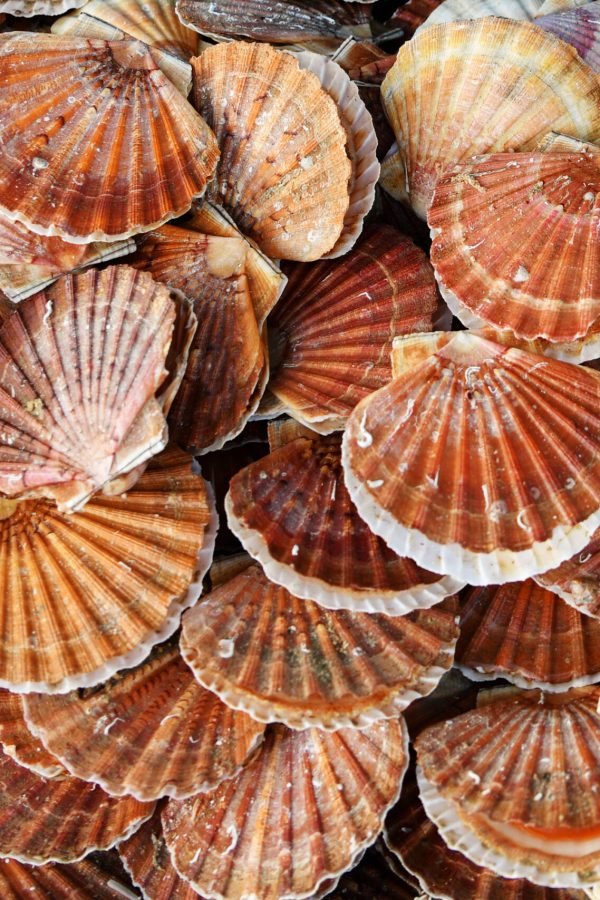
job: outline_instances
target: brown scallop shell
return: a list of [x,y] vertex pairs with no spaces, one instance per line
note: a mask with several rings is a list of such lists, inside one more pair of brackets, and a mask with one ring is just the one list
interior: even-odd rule
[[518,692],[426,730],[417,738],[418,774],[422,802],[429,817],[435,822],[449,846],[506,877],[523,877],[546,886],[580,888],[599,880],[600,856],[597,837],[600,823],[600,716],[598,712],[599,688],[577,688],[562,694],[541,694],[536,691]]
[[202,579],[212,559],[217,519],[207,484],[190,470],[190,458],[180,451],[168,451],[152,460],[146,472],[126,496],[93,498],[82,512],[66,516],[47,500],[3,501],[0,525],[0,564],[3,605],[0,656],[0,685],[19,691],[62,692],[99,683],[124,667],[132,667],[146,657],[151,647],[171,634],[178,627],[181,611],[199,598]]
[[328,729],[366,726],[379,719],[396,717],[411,701],[430,692],[452,664],[455,640],[458,636],[455,600],[449,599],[435,608],[400,617],[327,610],[313,602],[300,600],[269,581],[258,566],[252,565],[229,581],[213,590],[184,620],[181,642],[182,655],[200,682],[234,708],[244,710],[261,722],[283,721],[288,727],[299,729],[315,726]]
[[405,39],[411,38],[414,33],[421,24],[427,20],[432,13],[444,0],[407,0],[407,2],[401,6],[394,12],[389,21],[393,25],[400,28],[403,32]]
[[221,154],[216,176],[207,196],[230,214],[242,231],[254,239],[266,254],[277,259],[315,260],[332,249],[341,235],[350,200],[348,188],[351,166],[345,150],[346,137],[335,103],[321,87],[316,76],[301,69],[295,57],[266,45],[232,42],[211,47],[192,61],[194,72],[193,102],[215,133]]
[[390,350],[394,336],[419,331],[430,331],[440,306],[431,266],[424,253],[409,238],[390,226],[376,225],[368,228],[357,244],[343,259],[287,268],[288,284],[282,298],[268,319],[272,376],[269,381],[269,390],[284,402],[289,414],[316,430],[326,433],[342,428],[349,414],[359,401],[387,383],[391,377]]
[[349,36],[331,58],[346,71],[351,79],[369,85],[379,85],[395,61],[396,55],[386,53],[375,44],[368,41],[361,41]]
[[25,300],[0,326],[0,491],[9,496],[31,494],[53,497],[65,508],[76,509],[109,480],[133,468],[160,450],[166,444],[166,421],[155,396],[167,374],[164,365],[173,331],[175,308],[165,287],[155,284],[149,275],[124,267],[64,276],[47,290]]
[[109,848],[119,840],[130,835],[152,814],[154,804],[142,803],[130,797],[117,799],[109,797],[100,787],[69,776],[47,779],[20,766],[2,752],[0,754],[0,854],[21,861],[39,865],[48,862],[72,862],[80,859],[92,850]]
[[470,589],[461,601],[460,638],[457,647],[456,661],[467,675],[478,679],[501,676],[522,688],[539,687],[551,691],[559,691],[600,681],[600,623],[578,612],[555,594],[539,586],[532,580],[510,584]]
[[474,585],[518,581],[552,568],[584,548],[600,523],[600,420],[599,416],[600,376],[591,370],[502,346],[469,332],[427,334],[397,340],[398,351],[405,367],[391,383],[358,405],[348,421],[342,447],[345,482],[360,515],[398,554],[411,556],[423,567],[462,579]]
[[56,757],[49,753],[39,739],[35,737],[27,727],[24,716],[22,696],[0,688],[0,743],[5,754],[13,759],[20,765],[46,778],[51,778],[59,775],[68,774]]
[[[595,238],[600,227],[600,164],[584,154],[546,152],[542,153],[507,153],[486,155],[459,167],[438,181],[428,219],[433,236],[431,256],[440,289],[453,312],[469,326],[474,318],[512,332],[524,339],[544,338],[554,342],[571,342],[600,327],[600,256]],[[490,207],[495,211],[491,228]]]
[[440,577],[417,567],[411,559],[399,557],[379,538],[374,535],[359,516],[345,486],[341,461],[339,436],[321,437],[315,435],[298,437],[238,472],[231,480],[225,504],[229,526],[248,552],[260,562],[269,578],[286,588],[296,596],[315,601],[331,609],[348,609],[358,612],[377,612],[394,616],[429,607],[462,588],[465,584],[449,576]]
[[173,0],[89,0],[77,11],[53,23],[52,33],[74,37],[97,38],[109,41],[126,40],[140,40],[152,49],[152,57],[164,73],[186,98],[191,88],[191,67],[188,60],[197,52],[198,39],[194,32],[184,26],[177,17]]
[[589,544],[580,552],[556,568],[536,577],[536,581],[544,587],[552,591],[581,613],[596,618],[600,618],[600,528],[594,534]]
[[308,896],[350,867],[366,846],[371,845],[382,826],[384,815],[398,797],[407,761],[406,729],[402,720],[389,720],[362,730],[348,729],[332,733],[317,730],[291,731],[280,725],[269,727],[261,753],[235,780],[224,783],[213,792],[183,801],[169,801],[162,814],[164,834],[176,869],[200,892],[208,896],[227,896],[229,900],[254,895],[264,900]]
[[0,99],[0,211],[40,234],[61,236],[75,243],[120,239],[154,228],[189,209],[194,198],[201,196],[216,167],[218,150],[213,133],[158,67],[146,45],[135,41],[107,41],[42,34],[6,34],[0,46],[0,78],[4,86]]
[[400,148],[384,165],[388,187],[391,173],[397,175],[396,198],[407,200],[418,215],[425,219],[438,178],[459,163],[481,153],[533,149],[544,134],[553,129],[591,142],[600,137],[600,84],[594,74],[581,60],[575,50],[531,23],[497,18],[486,18],[427,27],[399,50],[397,60],[382,84],[382,101]]
[[65,864],[48,864],[41,866],[31,866],[12,859],[1,859],[0,864],[0,894],[4,900],[125,900],[134,900],[137,896],[124,884],[90,860],[83,860],[77,863]]
[[60,759],[72,775],[98,783],[112,796],[130,795],[142,800],[154,800],[164,796],[183,798],[213,788],[223,780],[237,774],[260,743],[264,729],[248,716],[233,712],[214,695],[198,684],[176,648],[163,647],[138,668],[115,676],[103,687],[56,696],[29,695],[23,700],[27,725],[53,755]]

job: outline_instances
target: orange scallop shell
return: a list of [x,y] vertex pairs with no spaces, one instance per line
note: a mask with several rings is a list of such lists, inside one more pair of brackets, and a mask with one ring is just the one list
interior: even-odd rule
[[0,78],[4,86],[0,100],[0,209],[7,218],[19,220],[36,233],[61,236],[75,243],[121,239],[153,228],[189,209],[194,198],[202,195],[216,167],[218,150],[213,133],[156,65],[145,43],[124,41],[107,41],[42,34],[6,34],[0,46]]
[[460,638],[457,647],[456,662],[469,676],[478,679],[501,676],[522,687],[539,687],[553,692],[600,681],[600,623],[578,612],[555,594],[538,586],[533,580],[505,585],[470,589],[461,602]]
[[185,801],[169,801],[162,814],[164,836],[176,869],[202,894],[233,899],[256,895],[263,900],[307,896],[318,890],[324,882],[343,873],[372,841],[382,828],[383,817],[398,796],[407,762],[406,728],[401,720],[390,720],[362,730],[346,729],[332,734],[314,729],[293,732],[280,725],[269,727],[261,753],[237,778],[222,785],[214,791]]
[[315,260],[333,248],[341,233],[350,201],[348,187],[352,167],[345,151],[346,137],[335,103],[321,87],[316,76],[302,69],[292,56],[264,44],[233,42],[210,47],[192,61],[194,72],[193,102],[215,133],[221,154],[216,176],[208,192],[209,199],[223,207],[233,218],[242,231],[254,239],[265,253],[275,259]]
[[570,605],[583,614],[596,618],[600,618],[600,530],[596,530],[589,544],[580,552],[556,568],[536,577],[536,581],[546,588],[557,594]]
[[0,864],[0,894],[4,900],[39,900],[46,898],[53,900],[121,900],[128,897],[132,900],[135,896],[128,887],[90,860],[84,860],[77,863],[65,864],[46,864],[42,866],[31,866],[12,859],[1,859]]
[[397,556],[382,539],[375,536],[359,516],[348,494],[341,465],[339,436],[320,437],[306,435],[295,439],[241,470],[231,479],[225,504],[229,526],[248,552],[259,561],[270,579],[286,588],[296,596],[315,601],[331,609],[350,609],[356,612],[378,612],[390,615],[403,615],[414,609],[427,608],[463,587],[464,583],[449,576],[440,577],[417,567],[412,560]]
[[600,84],[592,71],[580,59],[575,50],[531,23],[497,18],[470,20],[427,27],[399,50],[397,60],[382,84],[382,101],[400,148],[384,165],[388,187],[395,176],[394,197],[407,200],[420,217],[425,219],[438,178],[459,163],[481,153],[533,149],[544,134],[554,129],[592,142],[600,136]]
[[237,774],[260,743],[264,729],[248,716],[231,710],[198,684],[176,648],[165,647],[138,668],[115,676],[105,686],[63,695],[29,695],[23,700],[27,725],[53,755],[60,759],[72,775],[98,783],[112,796],[130,795],[142,800],[154,800],[164,796],[183,798],[213,788],[223,780]]
[[168,451],[155,458],[127,496],[93,498],[82,512],[68,515],[60,512],[47,500],[4,501],[0,514],[0,571],[2,575],[2,643],[0,647],[0,685],[19,691],[61,692],[99,683],[120,669],[138,664],[155,644],[169,636],[178,627],[181,611],[200,597],[202,579],[211,562],[216,530],[216,516],[206,482],[191,471],[189,457],[179,451]]
[[429,693],[452,664],[458,629],[456,623],[456,601],[450,598],[432,609],[400,617],[327,610],[313,602],[300,600],[269,581],[258,566],[253,565],[213,591],[196,608],[185,615],[181,640],[182,654],[199,681],[233,707],[245,711],[260,721],[281,721],[295,730],[315,726],[328,729],[363,727],[379,719],[396,717],[412,700]]
[[411,556],[424,568],[453,575],[475,585],[521,580],[554,567],[585,547],[600,522],[600,377],[592,370],[501,346],[470,332],[457,332],[398,339],[398,354],[404,361],[396,379],[356,407],[347,424],[342,450],[346,486],[361,516],[398,554]]
[[8,691],[0,689],[0,743],[5,754],[13,759],[20,765],[33,771],[46,778],[50,778],[63,774],[68,774],[57,758],[47,751],[42,742],[33,735],[25,723],[22,696]]

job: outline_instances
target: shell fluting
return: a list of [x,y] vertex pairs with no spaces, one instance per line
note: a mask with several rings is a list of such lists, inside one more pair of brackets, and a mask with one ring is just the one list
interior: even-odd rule
[[536,577],[536,581],[546,588],[556,593],[568,603],[580,612],[600,619],[600,533],[596,531],[588,545],[581,551],[555,569],[551,570]]

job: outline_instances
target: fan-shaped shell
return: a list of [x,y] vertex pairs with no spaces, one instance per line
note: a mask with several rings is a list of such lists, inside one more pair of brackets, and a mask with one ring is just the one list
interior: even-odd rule
[[388,186],[391,170],[398,175],[397,199],[406,199],[421,218],[425,218],[438,177],[474,155],[490,152],[533,149],[544,134],[553,129],[591,142],[600,137],[600,83],[573,49],[530,23],[488,18],[428,27],[400,49],[397,60],[382,84],[382,101],[395,133],[400,149],[385,166]]
[[600,681],[600,623],[578,612],[553,593],[540,587],[532,580],[512,584],[471,589],[461,602],[460,638],[457,648],[457,662],[468,674],[478,678],[501,676],[522,687],[541,687],[547,690],[561,690]]
[[140,802],[130,797],[116,799],[110,797],[99,787],[68,776],[51,779],[47,779],[19,765],[2,752],[0,758],[0,853],[23,862],[42,864],[46,862],[70,862],[78,860],[92,850],[109,848],[119,840],[130,835],[152,814],[154,805]]
[[135,665],[146,656],[153,645],[170,635],[178,626],[181,611],[200,596],[202,579],[211,561],[217,520],[205,482],[190,470],[189,457],[178,451],[169,451],[154,459],[138,482],[125,496],[92,498],[83,512],[65,516],[46,500],[3,503],[0,525],[0,559],[3,639],[0,650],[0,684],[16,691],[62,692],[99,683],[121,668]]
[[121,266],[64,276],[48,289],[26,300],[0,325],[0,490],[10,496],[35,493],[56,498],[65,507],[75,509],[112,478],[135,467],[161,449],[167,440],[165,418],[154,396],[167,374],[164,365],[173,331],[175,309],[166,288],[155,284],[150,276]]
[[434,25],[462,20],[476,19],[493,16],[516,20],[532,20],[538,13],[544,0],[443,0],[430,14],[422,25],[417,30]]
[[273,258],[315,260],[333,248],[341,233],[350,201],[348,188],[351,166],[345,150],[346,138],[335,103],[321,87],[317,77],[301,68],[292,56],[262,44],[234,42],[211,47],[192,61],[194,72],[193,102],[215,133],[221,153],[217,174],[208,195],[211,200],[225,208],[242,231],[254,239],[265,253]]
[[349,729],[331,733],[312,729],[296,732],[279,725],[268,729],[260,755],[235,780],[225,783],[211,793],[182,801],[169,801],[162,815],[164,834],[176,868],[201,894],[233,900],[253,894],[263,900],[313,894],[324,882],[348,869],[366,846],[372,843],[382,826],[383,816],[398,796],[407,761],[406,731],[402,720],[390,720],[362,730]]
[[331,612],[309,601],[302,601],[270,582],[255,564],[209,594],[204,601],[185,617],[181,641],[182,654],[200,682],[234,708],[244,710],[261,721],[283,721],[291,728],[319,727],[333,729],[349,726],[363,727],[381,718],[393,718],[416,697],[429,693],[452,663],[454,643],[458,635],[455,600],[447,600],[440,606],[402,618],[342,611]]
[[596,72],[600,72],[600,11],[594,1],[580,7],[548,15],[543,15],[536,19],[536,25],[554,34],[574,47],[585,62]]
[[268,389],[283,401],[289,413],[315,430],[326,433],[342,428],[348,415],[359,401],[387,383],[391,377],[390,350],[394,335],[431,330],[439,305],[432,269],[424,253],[406,236],[389,226],[377,225],[367,229],[355,247],[341,260],[319,262],[288,269],[288,286],[268,320],[272,372]]
[[600,531],[596,531],[588,545],[581,551],[555,569],[538,576],[536,580],[544,587],[552,591],[580,612],[600,619]]
[[20,765],[48,778],[67,773],[56,757],[49,753],[40,741],[34,737],[25,723],[22,699],[20,695],[4,690],[0,690],[0,743],[5,754],[15,760]]
[[474,585],[521,580],[552,568],[582,549],[600,523],[598,470],[600,377],[588,369],[501,346],[469,332],[401,338],[397,345],[404,350],[406,369],[386,387],[358,405],[347,423],[342,450],[346,486],[361,516],[398,554],[410,556],[429,570],[452,574]]
[[231,479],[226,504],[228,524],[250,554],[259,560],[269,578],[285,587],[296,596],[315,601],[331,609],[345,608],[360,612],[378,612],[390,615],[403,615],[414,609],[427,608],[463,587],[463,583],[450,577],[440,577],[417,567],[410,559],[398,557],[382,540],[373,534],[357,513],[345,486],[340,454],[340,437],[321,438],[316,436],[298,438],[243,469]]
[[600,225],[600,164],[584,154],[551,153],[511,153],[486,155],[439,179],[427,218],[433,234],[431,257],[442,294],[455,314],[464,320],[460,307],[498,329],[509,329],[519,337],[530,339],[541,337],[553,342],[573,341],[600,327],[600,257],[596,238]]
[[177,17],[173,0],[90,0],[83,4],[83,8],[53,23],[52,32],[56,34],[90,38],[98,38],[110,41],[134,39],[141,41],[152,48],[152,57],[166,75],[186,97],[191,87],[191,67],[188,61],[197,51],[198,39],[194,32],[184,26]]
[[0,211],[9,218],[20,221],[36,233],[61,236],[75,243],[121,239],[153,228],[189,209],[194,198],[202,195],[217,163],[218,150],[213,133],[156,65],[145,43],[124,41],[111,42],[43,34],[16,34],[5,35],[0,47],[0,78],[4,87],[0,100]]
[[163,796],[184,798],[203,790],[209,790],[238,772],[259,744],[264,729],[243,713],[235,713],[197,683],[176,649],[166,648],[156,654],[138,668],[116,676],[103,687],[92,689],[83,696],[78,692],[58,696],[30,695],[23,700],[28,727],[73,775],[99,784],[110,794],[116,796],[127,794],[142,800],[153,800]]
[[[599,778],[600,741],[599,688],[586,688],[548,696],[530,690],[496,702],[425,730],[416,740],[421,796],[427,814],[434,820],[450,847],[508,877],[523,877],[548,886],[581,887],[599,880],[600,854],[598,835],[600,819]],[[481,849],[489,849],[489,860],[482,858]],[[449,817],[453,816],[456,824],[454,831]]]
[[48,864],[41,866],[31,866],[12,859],[2,859],[0,863],[0,893],[4,900],[41,900],[46,897],[55,900],[119,900],[134,896],[126,885],[112,877],[90,860],[69,864]]
[[44,15],[60,15],[70,9],[83,5],[86,0],[3,0],[0,3],[1,19],[4,19],[4,14],[8,14],[19,17],[30,17]]

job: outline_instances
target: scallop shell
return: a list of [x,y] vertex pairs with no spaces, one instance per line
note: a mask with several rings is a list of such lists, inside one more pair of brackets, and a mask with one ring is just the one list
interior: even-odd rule
[[184,24],[203,34],[218,34],[234,37],[246,36],[256,41],[266,41],[270,43],[283,43],[341,39],[347,32],[347,28],[337,22],[335,18],[326,12],[295,3],[275,0],[246,0],[242,3],[231,0],[219,0],[218,5],[204,0],[176,0],[177,15]]
[[25,723],[22,699],[20,695],[4,690],[0,690],[0,742],[3,752],[22,766],[29,769],[46,778],[50,778],[67,773],[56,757],[47,751],[39,739],[34,737]]
[[395,61],[397,55],[384,52],[375,44],[368,41],[360,41],[350,36],[330,58],[343,68],[352,80],[370,84],[380,84],[383,79]]
[[462,20],[469,20],[492,16],[515,20],[532,20],[539,12],[544,0],[445,0],[433,10],[424,23],[417,30],[418,34],[423,27]]
[[48,862],[75,862],[92,850],[109,848],[119,840],[132,834],[152,813],[155,804],[142,803],[130,797],[116,799],[110,797],[99,787],[68,776],[51,779],[47,779],[19,765],[3,753],[0,753],[0,853],[22,862],[28,862],[38,865]]
[[188,61],[197,51],[198,40],[196,34],[182,24],[176,14],[173,0],[88,0],[81,9],[53,23],[51,33],[88,38],[97,38],[110,41],[136,39],[152,48],[152,57],[164,73],[186,98],[191,88],[191,67]]
[[0,893],[4,900],[41,900],[46,897],[55,900],[122,900],[129,897],[133,900],[135,896],[129,889],[116,878],[109,877],[99,866],[88,860],[70,864],[48,864],[41,866],[30,866],[12,859],[2,859],[0,863]]
[[470,332],[457,332],[398,339],[397,346],[406,368],[388,385],[357,406],[348,421],[341,450],[346,485],[362,519],[400,555],[409,555],[422,566],[477,585],[521,580],[552,568],[584,548],[600,523],[598,455],[600,444],[600,376],[591,370],[501,346]]
[[581,613],[596,618],[600,618],[600,530],[596,530],[589,544],[581,551],[555,569],[538,576],[535,580],[544,587],[552,591]]
[[167,225],[145,237],[131,265],[150,272],[155,279],[182,291],[192,302],[198,325],[192,344],[186,372],[170,418],[171,436],[190,452],[197,453],[218,449],[228,440],[240,433],[259,402],[268,374],[267,361],[256,318],[246,271],[246,243],[237,237],[212,237],[188,229]]
[[530,23],[488,18],[472,21],[451,23],[427,28],[399,50],[397,60],[382,84],[382,101],[401,149],[385,165],[388,185],[391,169],[398,177],[396,199],[406,199],[421,218],[425,218],[438,177],[474,155],[490,152],[533,149],[544,134],[553,129],[591,142],[600,137],[600,83],[572,48]]
[[514,584],[476,588],[469,590],[461,603],[460,637],[457,649],[457,662],[466,674],[477,679],[501,676],[523,688],[540,687],[550,691],[559,691],[600,681],[600,623],[579,613],[556,595],[540,587],[532,579]]
[[217,164],[218,150],[213,133],[158,68],[145,44],[126,41],[113,42],[42,34],[6,34],[0,46],[0,76],[3,86],[0,102],[0,210],[8,219],[20,221],[36,233],[61,236],[74,243],[122,239],[139,232],[149,230],[190,209],[193,198],[201,196]]
[[407,0],[407,2],[398,8],[393,14],[390,20],[390,24],[400,28],[404,35],[405,39],[411,38],[414,33],[429,17],[432,13],[444,0]]
[[146,275],[123,266],[65,276],[49,288],[26,300],[0,325],[0,490],[10,497],[26,493],[53,497],[66,508],[75,509],[112,478],[131,469],[162,449],[166,441],[166,422],[154,396],[167,374],[164,363],[172,336],[175,310],[168,291]]
[[289,281],[284,295],[269,318],[270,357],[272,372],[268,387],[284,404],[291,416],[325,434],[343,428],[348,415],[360,400],[387,384],[391,377],[390,352],[394,335],[431,330],[439,305],[432,269],[424,253],[409,238],[390,226],[377,225],[368,228],[353,250],[343,259],[288,268]]
[[125,497],[95,497],[82,512],[66,516],[47,500],[2,503],[0,527],[0,570],[2,574],[2,643],[0,647],[0,685],[19,691],[63,692],[100,682],[124,667],[131,667],[144,659],[152,646],[172,634],[178,626],[181,611],[199,598],[202,579],[211,562],[217,520],[205,482],[190,471],[189,457],[179,451],[168,451],[151,461],[147,471]]
[[1,0],[0,5],[0,20],[4,20],[4,14],[9,14],[16,17],[30,17],[44,15],[54,16],[63,14],[70,9],[82,6],[87,0]]
[[590,2],[585,5],[553,14],[540,16],[536,21],[536,25],[550,32],[573,46],[585,62],[596,72],[600,72],[600,13],[596,2]]
[[459,167],[438,181],[428,219],[433,237],[431,257],[441,292],[453,312],[465,321],[459,307],[499,329],[509,329],[521,338],[566,342],[585,337],[589,331],[600,329],[600,254],[596,240],[600,224],[600,165],[584,154],[548,153],[507,153],[487,155]]
[[578,8],[582,6],[588,5],[588,0],[545,0],[538,12],[538,17],[546,15]]
[[270,579],[286,588],[296,596],[315,601],[330,609],[348,609],[358,612],[377,612],[394,616],[429,607],[462,588],[465,584],[450,577],[441,578],[419,568],[409,559],[399,557],[371,532],[359,516],[348,494],[344,481],[340,455],[340,438],[336,436],[325,438],[304,436],[297,438],[242,470],[231,479],[226,504],[228,525],[249,553],[259,561]]
[[430,692],[452,664],[454,646],[458,633],[455,601],[450,599],[434,609],[412,613],[410,617],[391,617],[344,611],[328,611],[310,601],[302,601],[270,582],[259,567],[254,564],[207,596],[199,606],[185,617],[181,641],[182,654],[199,681],[233,707],[245,711],[261,722],[283,721],[288,727],[299,729],[315,726],[328,729],[366,726],[379,719],[396,717],[411,701]]
[[365,217],[372,208],[375,197],[375,188],[380,175],[380,167],[377,157],[377,139],[371,116],[361,98],[357,87],[337,63],[319,54],[303,50],[297,56],[300,67],[317,75],[323,88],[335,102],[347,139],[346,147],[351,163],[351,174],[349,184],[350,204],[345,216],[342,233],[333,248],[326,254],[326,258],[336,258],[344,255],[354,246],[362,231]]
[[600,715],[598,711],[599,688],[583,688],[558,695],[527,691],[502,699],[424,731],[416,741],[419,766],[418,774],[422,803],[450,847],[506,877],[524,877],[541,885],[579,888],[599,880],[600,854],[598,843],[600,808],[598,781],[600,777]]
[[116,676],[105,686],[91,689],[83,696],[78,691],[58,696],[30,695],[23,700],[27,726],[65,766],[72,775],[98,783],[112,796],[130,795],[142,800],[154,800],[164,796],[183,798],[213,788],[223,780],[237,774],[260,743],[264,729],[246,715],[233,712],[213,694],[200,687],[175,648],[165,647],[136,669]]
[[398,796],[407,761],[407,737],[402,720],[390,720],[362,730],[348,729],[332,734],[314,729],[295,732],[280,725],[269,727],[261,753],[235,780],[223,784],[213,792],[183,801],[169,801],[162,815],[164,834],[176,868],[201,894],[233,900],[253,894],[263,900],[307,896],[318,890],[324,882],[343,873],[372,841],[382,827],[383,817]]
[[335,103],[321,87],[316,76],[303,70],[292,56],[263,44],[234,42],[211,47],[192,61],[194,72],[193,103],[216,134],[221,153],[216,177],[208,193],[208,198],[225,208],[242,231],[254,239],[268,256],[279,259],[315,260],[332,249],[341,235],[350,200],[348,186],[352,168],[345,149],[346,137]]

